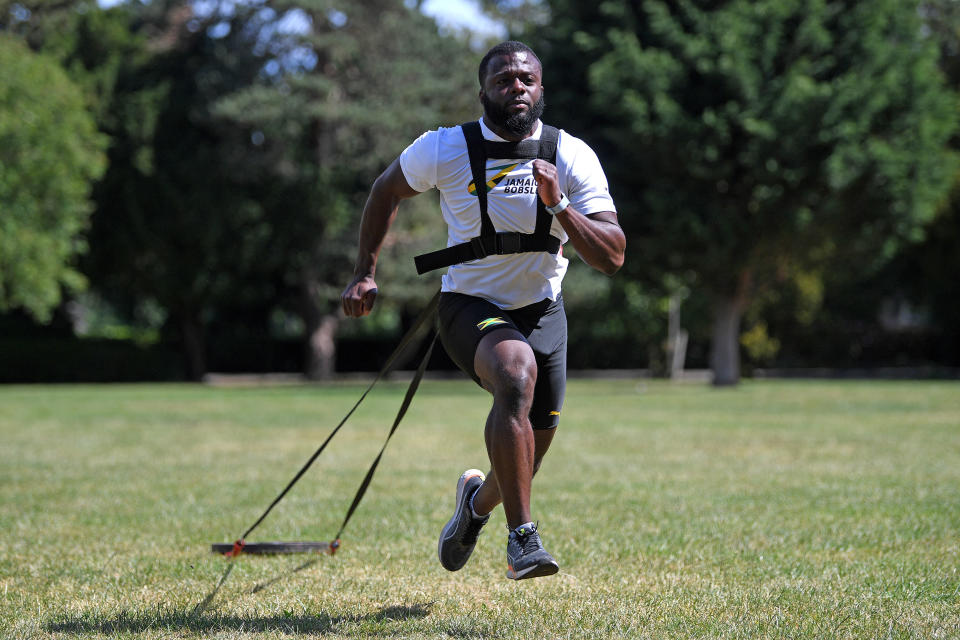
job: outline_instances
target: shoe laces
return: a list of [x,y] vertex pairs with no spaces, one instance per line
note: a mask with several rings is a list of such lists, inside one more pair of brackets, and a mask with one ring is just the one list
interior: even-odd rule
[[538,533],[538,523],[527,530],[525,529],[522,533],[515,530],[513,530],[514,537],[523,554],[525,554],[539,550],[541,546]]

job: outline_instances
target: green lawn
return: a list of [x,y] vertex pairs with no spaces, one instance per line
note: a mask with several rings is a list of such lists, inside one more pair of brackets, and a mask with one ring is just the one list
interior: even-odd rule
[[[534,511],[546,544],[562,565],[558,576],[515,583],[505,578],[505,518],[497,511],[464,570],[448,574],[436,561],[436,536],[452,511],[456,478],[468,466],[485,467],[482,426],[488,406],[487,395],[467,381],[427,381],[422,386],[336,556],[242,557],[207,610],[191,614],[224,574],[228,561],[209,552],[209,543],[230,541],[251,524],[361,394],[362,385],[223,389],[184,385],[0,386],[0,638],[609,638],[960,638],[960,384],[953,382],[747,382],[733,390],[645,381],[571,380],[560,432],[535,484]],[[328,540],[336,530],[401,401],[405,384],[378,386],[306,476],[252,537],[259,540]]]

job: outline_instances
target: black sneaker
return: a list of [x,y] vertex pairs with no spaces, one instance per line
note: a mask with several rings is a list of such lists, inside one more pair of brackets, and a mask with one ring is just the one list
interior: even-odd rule
[[464,566],[472,553],[481,530],[490,518],[489,514],[481,518],[474,518],[470,505],[470,499],[485,480],[484,474],[475,468],[464,472],[458,481],[455,513],[442,530],[438,545],[438,556],[443,567],[450,571],[457,571]]
[[507,547],[508,570],[506,574],[508,578],[516,580],[553,575],[559,571],[558,562],[544,549],[535,524],[527,523],[509,532]]

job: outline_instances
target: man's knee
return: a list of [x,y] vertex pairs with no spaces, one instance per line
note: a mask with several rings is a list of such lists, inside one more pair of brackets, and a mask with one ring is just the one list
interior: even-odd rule
[[479,344],[475,365],[476,370],[484,387],[494,394],[495,398],[512,403],[529,405],[532,400],[537,377],[537,367],[535,357],[529,345],[523,340],[511,339],[509,332],[503,331],[503,336],[497,337],[495,333],[485,339]]
[[516,405],[525,405],[528,410],[533,398],[537,374],[536,361],[532,358],[528,359],[518,356],[518,357],[502,360],[490,380],[494,396]]

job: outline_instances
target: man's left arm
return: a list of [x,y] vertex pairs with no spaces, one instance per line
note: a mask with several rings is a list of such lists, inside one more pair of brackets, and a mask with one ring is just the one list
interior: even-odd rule
[[[611,211],[600,212],[584,215],[569,205],[555,216],[567,234],[575,249],[587,264],[607,275],[613,275],[623,265],[625,250],[625,236],[618,222],[616,213]],[[538,195],[548,208],[557,205],[563,197],[559,184],[557,169],[553,164],[539,159],[533,162],[533,175],[538,184]]]

